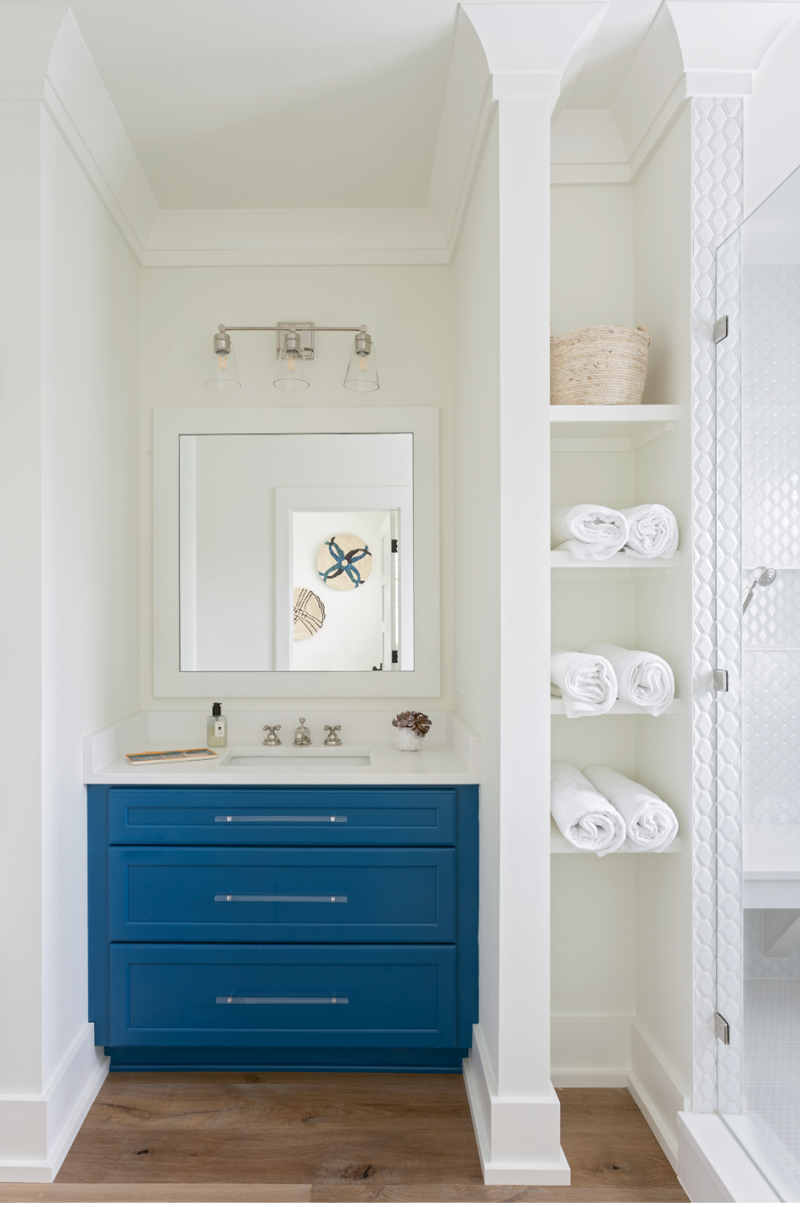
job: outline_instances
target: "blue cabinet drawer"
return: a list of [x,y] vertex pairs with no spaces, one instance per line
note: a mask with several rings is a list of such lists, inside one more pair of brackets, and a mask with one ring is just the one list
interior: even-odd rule
[[111,1006],[110,1043],[116,1046],[199,1046],[436,1048],[456,1046],[455,948],[451,946],[192,945],[126,944],[110,945]]
[[108,788],[109,840],[113,843],[204,844],[447,845],[455,842],[455,813],[456,789],[271,788],[239,786],[230,788],[198,787]]
[[148,847],[110,847],[109,852],[110,938],[116,941],[161,942],[453,942],[455,938],[455,851],[451,848],[256,848]]

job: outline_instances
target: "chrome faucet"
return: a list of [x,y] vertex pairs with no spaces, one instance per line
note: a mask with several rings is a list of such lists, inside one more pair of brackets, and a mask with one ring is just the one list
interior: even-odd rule
[[339,738],[338,733],[341,729],[341,725],[337,725],[333,726],[329,725],[325,725],[324,730],[328,732],[328,736],[323,740],[323,745],[328,746],[339,746],[343,744],[341,739]]
[[308,746],[312,744],[309,730],[305,725],[305,718],[300,717],[300,724],[296,730],[293,745],[298,746]]
[[267,737],[264,739],[262,744],[266,746],[279,746],[282,744],[280,739],[277,736],[277,731],[281,728],[280,724],[272,726],[266,724],[263,728],[267,733]]

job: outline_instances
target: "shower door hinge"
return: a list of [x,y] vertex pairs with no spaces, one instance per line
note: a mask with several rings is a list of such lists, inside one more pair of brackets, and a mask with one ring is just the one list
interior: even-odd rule
[[391,538],[391,553],[399,553],[399,543],[397,538]]
[[728,1022],[719,1012],[715,1012],[714,1017],[714,1028],[716,1038],[726,1045],[730,1045],[730,1027]]
[[724,340],[728,335],[728,316],[724,315],[715,322],[713,329],[713,342],[716,344]]
[[729,674],[727,670],[715,669],[713,672],[713,688],[715,692],[727,692],[729,689]]

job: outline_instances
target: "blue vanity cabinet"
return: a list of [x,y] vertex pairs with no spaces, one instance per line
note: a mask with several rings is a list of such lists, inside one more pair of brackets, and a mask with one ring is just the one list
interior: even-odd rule
[[90,1018],[116,1069],[392,1069],[458,1071],[477,1017],[478,787],[268,787],[260,786],[88,787]]

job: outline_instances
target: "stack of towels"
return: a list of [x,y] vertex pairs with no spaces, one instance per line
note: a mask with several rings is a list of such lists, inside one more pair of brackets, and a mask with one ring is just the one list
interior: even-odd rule
[[649,789],[606,766],[594,765],[585,768],[583,773],[570,764],[556,762],[551,766],[551,813],[562,835],[579,851],[594,852],[600,856],[619,851],[660,853],[668,847],[678,833],[678,821],[672,809]]
[[654,716],[660,715],[674,699],[675,687],[673,672],[668,664],[659,656],[639,650],[631,650],[608,643],[592,643],[581,652],[569,651],[554,646],[551,651],[551,691],[564,699],[566,715],[570,718],[601,715],[609,711],[617,699],[633,704]]
[[675,516],[667,507],[657,504],[646,504],[621,510],[617,510],[593,504],[583,504],[570,507],[553,508],[551,515],[551,549],[570,552],[576,560],[603,561],[622,551],[631,558],[642,560],[672,557],[678,549],[679,534]]

